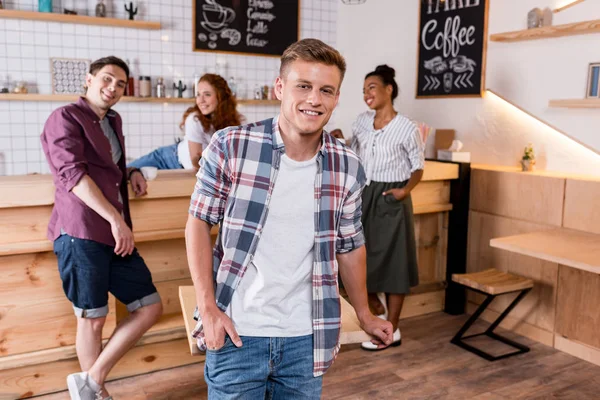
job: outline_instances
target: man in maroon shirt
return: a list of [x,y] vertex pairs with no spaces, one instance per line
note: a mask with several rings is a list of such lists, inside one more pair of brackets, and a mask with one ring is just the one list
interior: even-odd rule
[[[41,136],[42,146],[51,170],[56,188],[54,206],[48,228],[48,238],[52,239],[65,294],[73,304],[77,320],[76,352],[83,372],[67,376],[67,384],[72,399],[111,399],[104,387],[105,378],[117,362],[159,318],[162,313],[161,300],[152,281],[151,273],[135,248],[128,199],[127,182],[129,178],[136,197],[146,194],[146,182],[138,169],[126,169],[124,141],[121,116],[111,109],[123,95],[129,74],[128,66],[120,59],[112,56],[93,61],[86,79],[86,94],[75,103],[57,109],[49,116]],[[108,311],[108,292],[126,305],[131,315],[118,325],[106,346],[102,350],[102,331]]]

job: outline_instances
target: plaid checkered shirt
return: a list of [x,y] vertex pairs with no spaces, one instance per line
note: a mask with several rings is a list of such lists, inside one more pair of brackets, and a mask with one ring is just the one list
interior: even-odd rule
[[[217,306],[224,312],[229,305],[233,294],[252,259],[268,215],[269,202],[277,177],[281,157],[285,150],[276,118],[243,126],[226,128],[215,133],[202,156],[196,184],[188,213],[212,225],[220,224],[218,237],[213,252],[213,273]],[[313,292],[312,309],[314,376],[321,376],[331,366],[339,350],[339,341],[341,326],[341,308],[338,286],[338,265],[335,254],[349,252],[365,244],[361,222],[361,195],[366,179],[364,171],[356,154],[330,135],[324,132],[317,160],[318,170],[315,181],[314,244],[314,257],[312,279]],[[201,316],[196,312],[195,318],[199,321],[191,334],[205,348]]]

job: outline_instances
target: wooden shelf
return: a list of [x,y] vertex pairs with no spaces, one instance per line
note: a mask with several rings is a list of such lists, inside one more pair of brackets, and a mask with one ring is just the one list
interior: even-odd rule
[[600,274],[600,235],[568,229],[561,228],[551,230],[522,234],[490,239],[490,246],[497,248],[559,264],[594,273]]
[[549,101],[549,107],[568,108],[600,108],[600,98],[587,98],[585,99],[557,99]]
[[[57,102],[76,102],[80,95],[39,94],[33,93],[29,94],[0,94],[0,101],[34,101]],[[192,98],[179,98],[175,97],[165,98],[158,98],[152,97],[148,98],[142,97],[123,96],[120,101],[121,102],[152,103],[173,103],[192,104],[195,100]],[[278,105],[280,104],[279,100],[247,100],[241,99],[236,102],[241,105]]]
[[587,34],[600,33],[600,20],[594,20],[588,21],[552,26],[509,32],[493,34],[489,37],[491,41],[504,42],[512,42],[550,38]]
[[157,30],[161,29],[161,23],[157,22],[137,20],[131,20],[112,18],[102,18],[93,16],[81,15],[70,15],[55,13],[15,10],[0,10],[0,18],[17,19],[42,21],[51,22],[72,23],[76,24],[108,26],[138,29]]

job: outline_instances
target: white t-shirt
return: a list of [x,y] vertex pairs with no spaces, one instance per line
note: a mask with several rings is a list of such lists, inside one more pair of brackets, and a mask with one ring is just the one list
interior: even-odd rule
[[200,121],[196,118],[196,114],[192,113],[187,117],[184,125],[185,135],[182,141],[178,143],[177,152],[178,158],[180,163],[184,169],[194,169],[191,159],[188,142],[201,143],[203,150],[207,147],[214,132],[212,125],[209,131],[205,131]]
[[312,334],[312,277],[314,256],[313,251],[315,238],[314,215],[315,204],[314,191],[317,169],[316,156],[308,161],[295,161],[283,155],[270,202],[266,222],[253,258],[233,295],[231,303],[227,311],[233,322],[238,334],[247,336],[292,337]]

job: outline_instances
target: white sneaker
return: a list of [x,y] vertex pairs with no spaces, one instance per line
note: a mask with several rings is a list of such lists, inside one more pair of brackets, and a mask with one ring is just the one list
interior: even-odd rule
[[101,386],[94,381],[87,372],[81,372],[68,375],[67,380],[67,384],[71,400],[104,400]]
[[378,348],[377,345],[376,345],[369,341],[363,342],[361,343],[361,347],[366,350],[372,351],[376,351],[383,350],[389,347],[395,347],[401,345],[401,333],[399,329],[399,328],[394,332],[393,336],[393,340],[392,342],[389,346],[382,348]]

